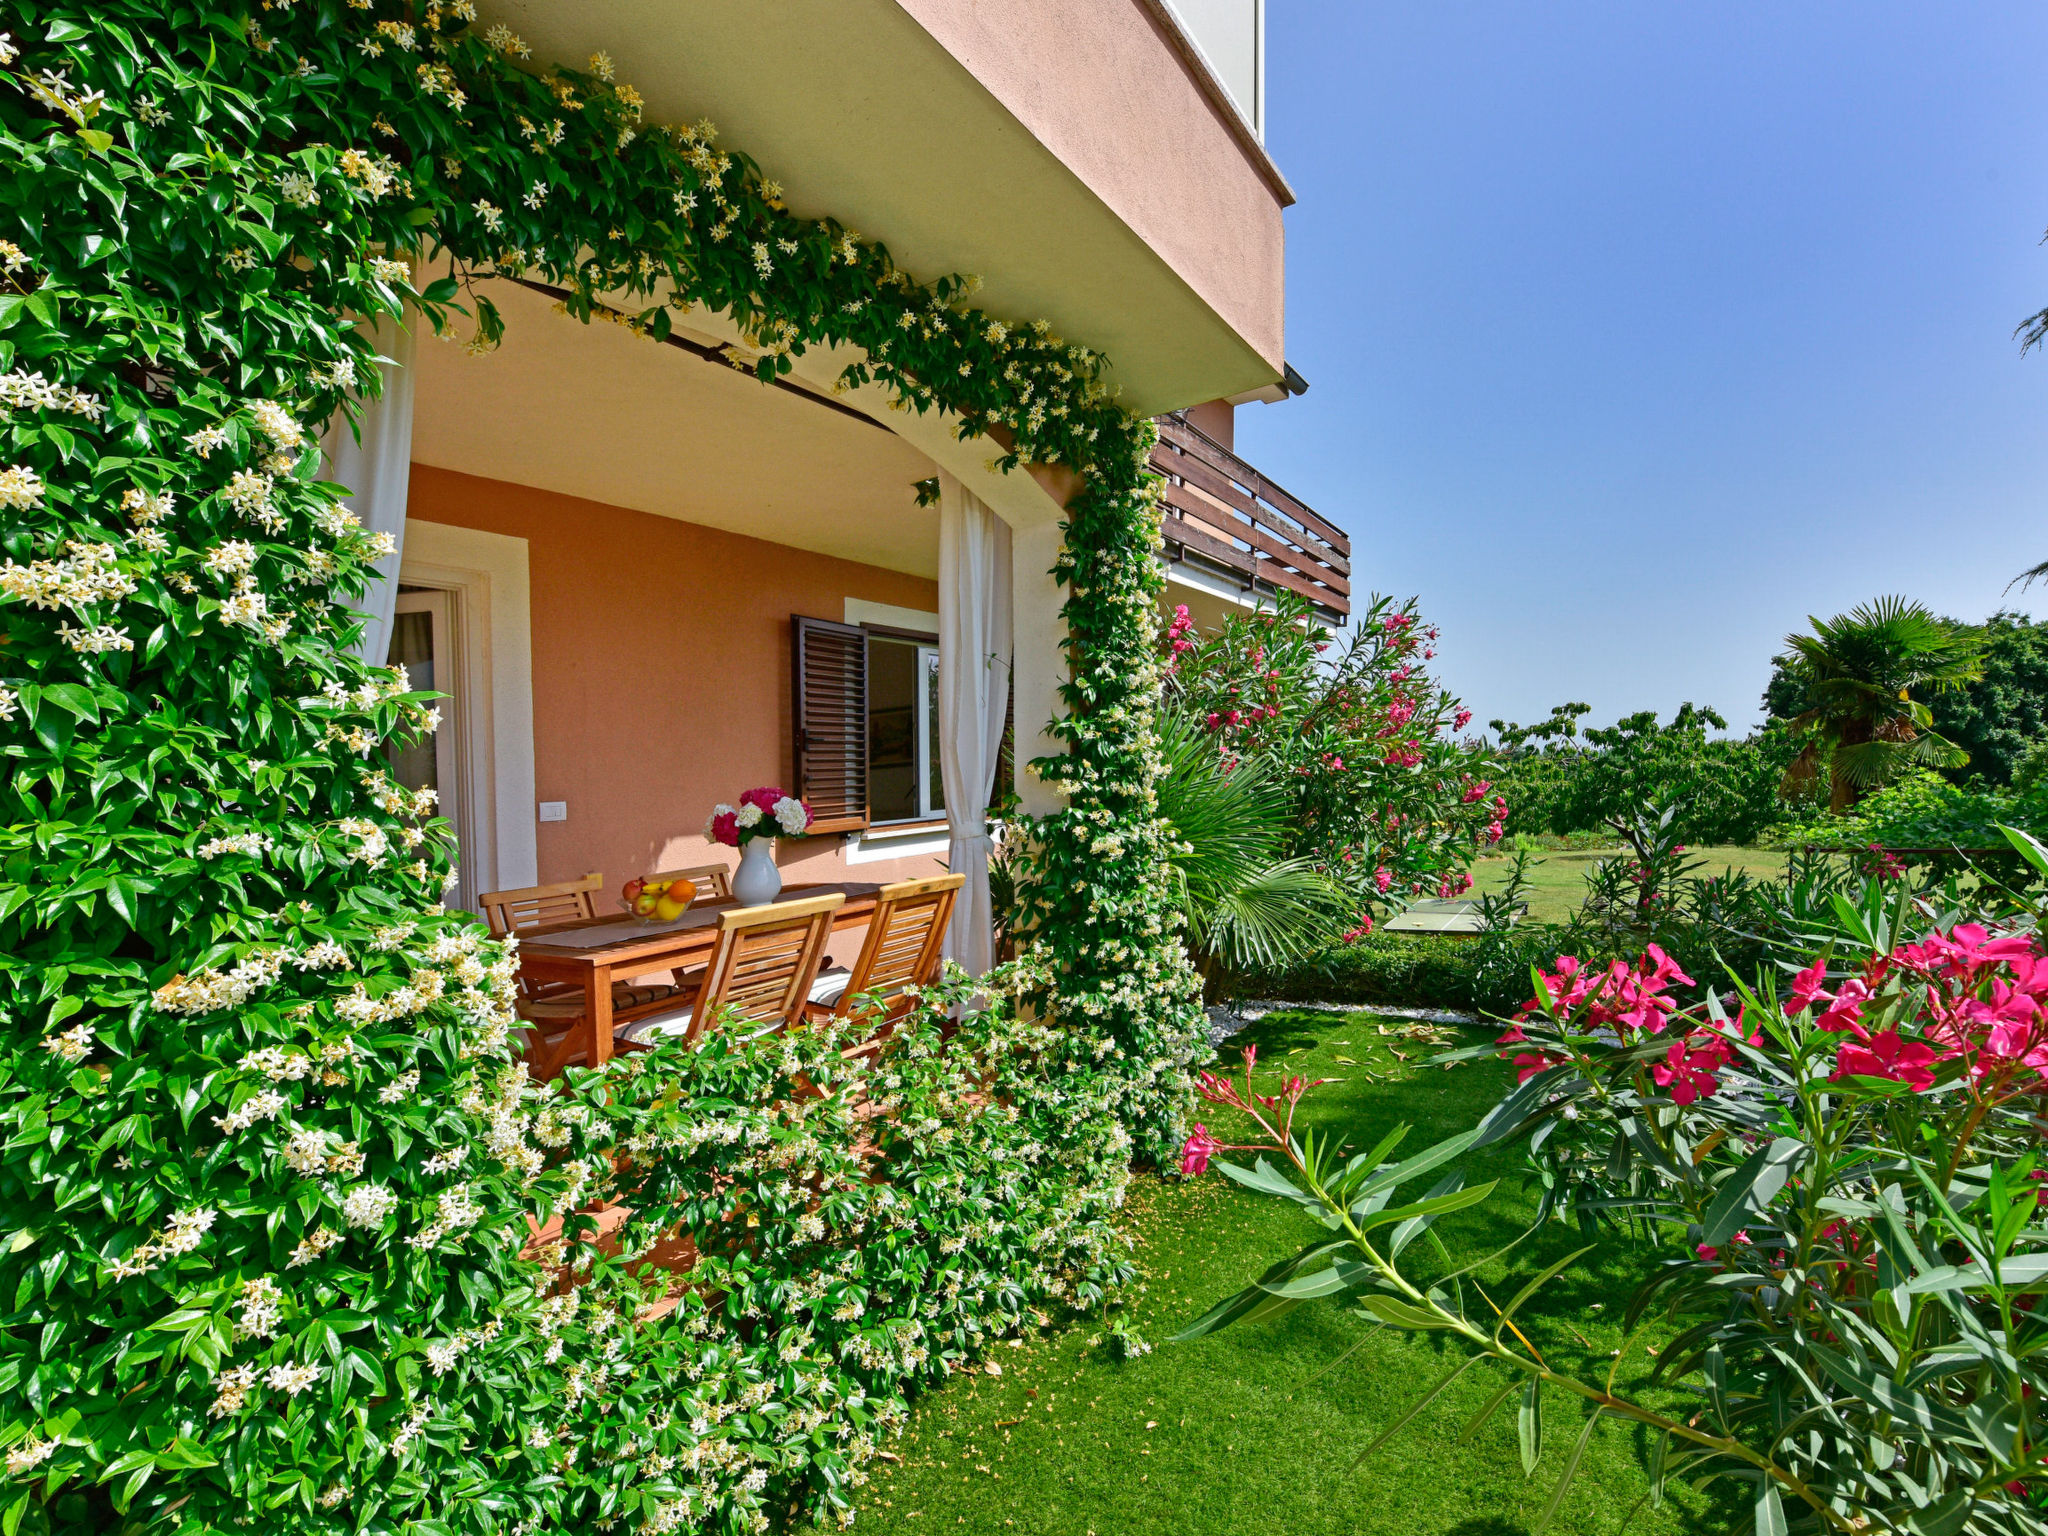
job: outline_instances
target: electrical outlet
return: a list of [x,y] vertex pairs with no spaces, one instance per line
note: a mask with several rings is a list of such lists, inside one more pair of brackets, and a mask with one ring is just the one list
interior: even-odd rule
[[538,803],[538,820],[543,823],[552,822],[566,822],[568,815],[566,801],[547,801]]

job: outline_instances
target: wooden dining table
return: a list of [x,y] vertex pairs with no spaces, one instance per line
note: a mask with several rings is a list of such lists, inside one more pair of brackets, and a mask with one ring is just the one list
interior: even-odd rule
[[[613,983],[663,969],[680,970],[705,963],[717,940],[720,915],[742,906],[735,898],[698,902],[674,920],[641,919],[624,913],[525,928],[518,932],[521,977],[531,982],[580,986],[585,998],[585,1017],[592,1030],[590,1063],[600,1065],[613,1054]],[[880,884],[850,882],[786,885],[776,900],[789,901],[838,892],[847,898],[832,918],[834,931],[866,924],[876,908]]]

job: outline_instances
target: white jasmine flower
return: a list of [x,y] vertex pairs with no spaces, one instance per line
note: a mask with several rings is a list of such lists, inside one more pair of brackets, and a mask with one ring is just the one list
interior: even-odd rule
[[83,1061],[90,1053],[95,1034],[89,1025],[81,1023],[62,1033],[45,1037],[41,1044],[68,1064],[76,1064]]
[[352,1190],[343,1201],[343,1216],[351,1227],[372,1228],[380,1226],[396,1207],[397,1198],[390,1189],[380,1185],[361,1185]]
[[319,1380],[325,1368],[311,1364],[295,1365],[288,1363],[281,1363],[271,1367],[264,1378],[268,1386],[294,1396],[307,1389]]

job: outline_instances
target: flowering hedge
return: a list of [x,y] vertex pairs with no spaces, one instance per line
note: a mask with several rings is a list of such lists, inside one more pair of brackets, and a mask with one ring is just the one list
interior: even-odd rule
[[1293,785],[1300,836],[1290,855],[1313,857],[1355,892],[1360,935],[1371,929],[1374,911],[1398,910],[1416,896],[1456,896],[1470,889],[1469,863],[1501,838],[1508,804],[1483,777],[1487,761],[1459,739],[1471,715],[1429,672],[1439,631],[1421,620],[1415,604],[1374,597],[1340,648],[1304,599],[1283,592],[1269,610],[1230,617],[1216,634],[1202,636],[1181,608],[1161,639],[1168,694],[1206,725],[1227,760],[1257,753],[1277,760]]
[[[1192,1009],[1148,860],[1150,496],[1142,480],[1149,431],[1106,400],[1092,352],[965,308],[966,281],[918,284],[853,230],[788,214],[775,184],[704,125],[656,128],[601,54],[582,72],[540,67],[502,26],[479,35],[469,1],[271,0],[264,4],[17,0],[0,43],[0,499],[9,511],[0,547],[0,1033],[1,1191],[13,1235],[0,1254],[0,1420],[5,1526],[94,1531],[165,1516],[192,1528],[525,1530],[571,1517],[756,1529],[773,1499],[838,1504],[873,1402],[1017,1310],[1116,1278],[1090,1230],[1133,1134],[1155,1149],[1178,1134]],[[380,741],[433,726],[431,700],[347,652],[359,630],[345,608],[382,550],[318,478],[317,427],[380,387],[366,316],[445,326],[466,310],[484,347],[502,326],[477,278],[526,275],[567,288],[573,315],[614,314],[654,338],[694,303],[730,313],[751,342],[739,363],[768,379],[820,342],[861,348],[848,377],[1007,443],[1001,463],[1063,462],[1086,472],[1062,567],[1076,649],[1063,756],[1044,766],[1072,803],[1033,830],[1044,907],[1032,1008],[1080,1028],[990,1042],[1000,1111],[953,1098],[882,1142],[910,1182],[966,1180],[900,1230],[930,1250],[875,1293],[948,1338],[916,1362],[782,1349],[814,1324],[797,1285],[852,1228],[815,1238],[790,1189],[848,1166],[805,1142],[764,1200],[735,1332],[691,1332],[704,1305],[641,1323],[608,1280],[572,1306],[518,1249],[530,1221],[593,1195],[592,1136],[636,1145],[681,1218],[707,1214],[680,1144],[715,1121],[773,1140],[775,1110],[718,1094],[786,1089],[787,1068],[652,1060],[582,1091],[583,1126],[509,1064],[513,954],[437,904],[450,874],[434,806],[369,766]],[[631,1453],[607,1436],[696,1370],[752,1402],[636,1430]],[[916,1289],[953,1252],[972,1270],[940,1301]],[[413,254],[426,242],[446,273],[413,292]],[[836,1080],[829,1061],[804,1058],[810,1084]],[[1123,858],[1094,846],[1115,825]]]

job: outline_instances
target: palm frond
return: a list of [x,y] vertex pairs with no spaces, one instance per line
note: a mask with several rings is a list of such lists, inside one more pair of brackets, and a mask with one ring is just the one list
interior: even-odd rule
[[1203,929],[1196,937],[1204,950],[1234,970],[1276,964],[1305,954],[1326,938],[1345,910],[1346,894],[1307,860],[1295,859],[1271,865],[1231,889],[1217,892],[1215,901],[1202,913]]
[[1254,755],[1226,764],[1213,737],[1179,709],[1163,710],[1159,731],[1165,768],[1157,788],[1159,812],[1175,836],[1167,873],[1193,949],[1231,968],[1282,962],[1305,953],[1329,935],[1349,904],[1341,887],[1307,861],[1284,857],[1292,811],[1286,788],[1269,760]]

